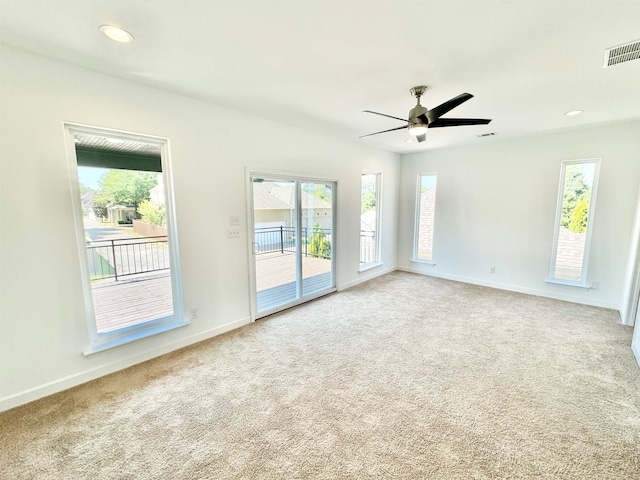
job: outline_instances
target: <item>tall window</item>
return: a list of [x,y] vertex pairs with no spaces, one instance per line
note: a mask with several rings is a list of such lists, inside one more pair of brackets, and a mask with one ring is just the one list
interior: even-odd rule
[[361,214],[360,237],[360,271],[380,264],[380,193],[381,173],[364,172],[361,178]]
[[551,266],[550,273],[550,281],[585,286],[589,248],[590,242],[600,161],[596,160],[566,161],[562,163],[558,197]]
[[437,176],[434,174],[418,174],[416,213],[413,261],[432,262],[433,258],[433,245]]
[[167,174],[166,140],[156,138],[77,126],[66,126],[75,148],[75,164],[77,175],[73,180],[73,187],[76,192],[75,204],[78,215],[78,241],[80,245],[90,337],[89,354],[187,324],[183,319],[174,216],[170,190],[170,178]]

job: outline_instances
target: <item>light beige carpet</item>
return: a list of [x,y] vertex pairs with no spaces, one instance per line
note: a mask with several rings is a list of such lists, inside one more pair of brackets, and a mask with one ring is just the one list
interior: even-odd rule
[[10,479],[324,479],[347,478],[454,479],[545,478],[554,479],[640,479],[640,371],[630,350],[632,328],[619,325],[617,312],[397,272],[269,318],[230,333],[0,415],[0,477]]

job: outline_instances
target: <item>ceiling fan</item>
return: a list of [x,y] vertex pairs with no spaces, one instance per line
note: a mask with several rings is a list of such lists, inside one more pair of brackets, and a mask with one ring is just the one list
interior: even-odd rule
[[463,93],[453,98],[430,110],[420,104],[420,98],[426,90],[427,86],[417,86],[410,89],[411,94],[415,96],[417,100],[417,105],[410,111],[408,120],[401,118],[368,110],[362,111],[365,113],[370,113],[402,121],[407,123],[407,125],[362,136],[360,138],[403,129],[408,128],[410,134],[416,137],[419,143],[425,141],[427,128],[433,128],[471,125],[482,125],[490,123],[492,119],[450,118],[439,118],[443,115],[473,97],[470,93]]

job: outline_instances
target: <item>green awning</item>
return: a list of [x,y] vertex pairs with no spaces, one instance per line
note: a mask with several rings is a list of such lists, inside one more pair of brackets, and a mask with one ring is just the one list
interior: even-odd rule
[[145,154],[126,152],[121,152],[102,150],[88,147],[76,146],[76,155],[78,166],[87,167],[93,167],[113,169],[135,170],[139,171],[158,172],[162,172],[161,162],[161,158],[159,154]]

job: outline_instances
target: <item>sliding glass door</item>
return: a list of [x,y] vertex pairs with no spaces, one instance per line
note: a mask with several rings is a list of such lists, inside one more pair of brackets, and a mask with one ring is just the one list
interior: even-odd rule
[[335,290],[334,260],[335,230],[334,224],[335,182],[320,181],[298,178],[252,174],[250,178],[253,227],[252,237],[254,300],[254,318],[260,318]]

